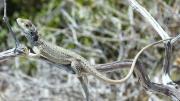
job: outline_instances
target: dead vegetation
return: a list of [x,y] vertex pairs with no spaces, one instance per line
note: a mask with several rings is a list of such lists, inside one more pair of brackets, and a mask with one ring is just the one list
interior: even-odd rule
[[[127,59],[131,59],[145,46],[158,40],[177,36],[180,31],[180,0],[137,0],[155,19],[165,31],[160,30],[160,28],[152,24],[154,22],[149,22],[147,14],[143,15],[141,11],[137,12],[138,10],[135,6],[133,11],[133,5],[132,0],[76,0],[62,0],[40,1],[36,3],[36,0],[29,1],[29,2],[14,0],[11,4],[16,1],[18,6],[22,6],[20,11],[14,11],[12,15],[9,19],[12,23],[12,27],[17,34],[16,35],[21,43],[28,45],[23,37],[19,34],[19,30],[15,22],[15,17],[26,17],[32,20],[38,26],[39,32],[46,40],[72,50],[87,58],[92,64],[106,63],[119,60],[122,61]],[[5,61],[1,61],[0,76],[0,88],[2,101],[83,101],[82,89],[75,75],[68,73],[61,69],[57,68],[53,65],[41,60],[24,57],[17,57]],[[162,90],[158,94],[153,91],[160,85],[156,85],[149,89],[150,85],[140,85],[138,77],[142,79],[146,75],[136,75],[141,73],[138,65],[138,67],[134,75],[126,82],[120,85],[111,85],[100,81],[91,76],[88,77],[89,79],[90,98],[94,101],[164,101],[173,100],[170,96],[164,96]],[[179,41],[173,44],[173,53],[165,51],[172,57],[163,63],[164,59],[168,58],[164,50],[166,45],[160,44],[157,45],[144,51],[138,59],[143,66],[143,72],[149,75],[151,81],[155,83],[162,83],[163,68],[167,67],[171,67],[170,72],[172,79],[178,84],[180,79],[179,70],[180,65],[179,60],[180,55],[179,48]],[[6,37],[8,40],[0,41],[1,51],[5,50],[10,47],[15,47],[11,36],[6,32],[5,27],[1,26],[0,37],[2,40]],[[121,69],[118,71],[106,74],[113,79],[123,78],[128,72],[128,69]],[[152,83],[143,81],[141,84]],[[10,8],[12,7],[7,7],[7,13]],[[170,65],[166,64],[170,60]],[[27,7],[31,6],[29,11]],[[33,13],[33,5],[35,10]],[[26,11],[22,11],[24,7]],[[180,94],[179,90],[176,94]]]

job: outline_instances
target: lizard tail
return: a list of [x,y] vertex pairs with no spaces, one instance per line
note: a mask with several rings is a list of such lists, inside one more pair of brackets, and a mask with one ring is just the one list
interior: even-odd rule
[[105,82],[112,84],[119,84],[125,82],[131,75],[134,69],[134,65],[133,68],[132,66],[129,72],[126,76],[127,77],[125,77],[122,79],[118,80],[114,80],[107,77],[99,72],[94,68],[88,68],[88,72],[92,75]]
[[124,82],[129,79],[129,78],[133,72],[134,68],[138,58],[143,51],[154,45],[164,42],[164,41],[172,39],[173,38],[168,38],[170,39],[161,40],[148,45],[142,48],[136,55],[133,60],[133,62],[129,71],[127,75],[123,78],[119,80],[115,80],[108,78],[99,72],[94,68],[87,68],[90,74],[97,77],[98,78],[102,80],[111,84],[119,84]]

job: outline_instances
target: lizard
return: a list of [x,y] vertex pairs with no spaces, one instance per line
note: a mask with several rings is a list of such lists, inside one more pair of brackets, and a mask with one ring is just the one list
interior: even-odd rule
[[35,53],[36,54],[31,53],[30,56],[41,56],[47,59],[48,60],[58,64],[71,64],[72,67],[80,77],[81,75],[82,77],[83,73],[81,74],[82,71],[85,71],[101,80],[102,80],[111,84],[115,84],[122,83],[128,79],[114,80],[110,79],[105,76],[99,72],[94,68],[93,69],[93,65],[88,62],[85,58],[78,54],[74,52],[59,46],[55,45],[44,40],[38,34],[37,28],[35,26],[31,21],[27,19],[17,18],[17,23],[20,28],[24,34],[25,36],[31,44],[32,46],[32,48]]
[[[34,53],[27,51],[27,53],[29,56],[36,57],[41,56],[47,59],[47,60],[56,64],[69,65],[70,65],[77,75],[78,78],[80,82],[85,93],[86,99],[88,101],[89,101],[89,92],[87,86],[87,75],[84,73],[83,75],[83,72],[85,72],[90,74],[105,82],[112,84],[119,84],[125,82],[131,75],[134,69],[135,65],[136,64],[132,65],[127,75],[123,78],[119,80],[115,80],[108,78],[99,72],[93,67],[95,66],[89,63],[85,58],[78,54],[74,52],[59,46],[53,44],[46,41],[41,38],[38,32],[36,27],[30,20],[21,18],[17,18],[16,20],[18,25],[25,36],[30,43]],[[161,42],[163,41],[162,39]]]
[[131,75],[133,71],[133,68],[131,68],[129,73],[128,73],[126,77],[120,80],[115,80],[108,78],[96,70],[90,62],[88,62],[85,58],[78,54],[74,52],[59,46],[53,44],[46,41],[41,38],[38,32],[36,27],[30,20],[21,18],[17,18],[16,21],[17,23],[24,35],[30,43],[32,48],[34,52],[35,53],[27,52],[27,54],[32,57],[37,57],[41,56],[47,59],[47,60],[57,64],[70,65],[76,73],[80,82],[81,82],[83,88],[85,92],[85,94],[87,101],[88,101],[89,97],[88,99],[89,94],[88,93],[87,82],[87,78],[85,74],[83,74],[83,70],[91,75],[92,75],[105,82],[107,82],[111,84],[119,84],[125,82]]

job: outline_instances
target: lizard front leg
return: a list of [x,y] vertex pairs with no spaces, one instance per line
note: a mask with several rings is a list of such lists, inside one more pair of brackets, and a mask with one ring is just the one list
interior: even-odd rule
[[25,56],[36,58],[40,57],[40,51],[36,49],[33,49],[33,50],[35,53],[30,52],[30,51],[27,47],[23,49],[24,55],[25,53]]
[[86,99],[86,101],[89,101],[89,95],[88,84],[88,80],[86,75],[84,74],[82,74],[82,67],[81,63],[77,60],[73,60],[71,63],[71,66],[72,68],[76,73],[80,82],[84,92]]

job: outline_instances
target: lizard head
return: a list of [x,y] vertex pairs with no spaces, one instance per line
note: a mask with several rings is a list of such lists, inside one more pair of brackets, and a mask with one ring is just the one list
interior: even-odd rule
[[38,41],[39,37],[36,27],[31,21],[27,19],[17,18],[16,20],[18,25],[24,34],[25,36],[32,45],[36,45],[37,41]]

